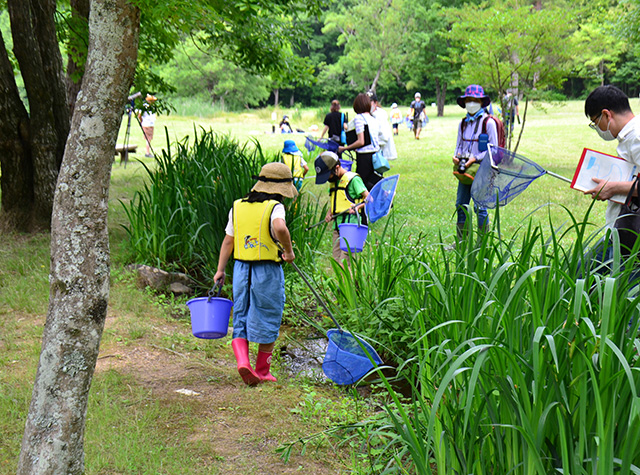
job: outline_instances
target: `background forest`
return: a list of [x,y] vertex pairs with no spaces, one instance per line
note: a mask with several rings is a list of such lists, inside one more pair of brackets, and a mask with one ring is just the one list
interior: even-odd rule
[[329,3],[320,15],[295,18],[294,24],[309,36],[294,52],[300,60],[299,77],[256,74],[223,59],[223,52],[215,48],[204,48],[194,42],[192,37],[185,37],[177,45],[173,59],[166,64],[151,67],[152,71],[174,87],[167,91],[171,97],[195,97],[223,111],[282,104],[286,107],[326,105],[334,97],[348,105],[357,92],[374,88],[384,104],[409,104],[416,90],[421,91],[424,101],[441,103],[450,102],[468,82],[480,82],[492,93],[500,92],[529,61],[527,53],[539,42],[548,50],[546,57],[553,73],[532,80],[530,97],[549,99],[582,98],[595,86],[612,82],[634,97],[640,92],[640,50],[635,40],[634,1],[603,0],[593,1],[544,0],[532,1],[466,1],[347,0]]

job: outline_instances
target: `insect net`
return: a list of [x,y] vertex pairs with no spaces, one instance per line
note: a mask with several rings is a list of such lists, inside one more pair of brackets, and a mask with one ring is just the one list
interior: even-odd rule
[[382,365],[382,360],[373,348],[368,343],[348,332],[341,329],[332,329],[327,332],[328,342],[328,346],[322,366],[323,371],[330,380],[339,385],[347,385],[355,383],[373,369],[374,365]]
[[479,206],[489,208],[494,208],[499,205],[504,206],[525,190],[534,180],[547,173],[546,170],[531,160],[501,147],[489,145],[487,154],[481,163],[473,182],[471,190],[471,195],[475,203]]
[[338,143],[332,140],[326,139],[321,139],[315,140],[306,135],[305,148],[310,152],[314,151],[316,147],[333,152],[337,152],[339,145]]
[[395,175],[386,177],[374,185],[369,194],[365,207],[365,211],[370,222],[372,223],[385,216],[389,213],[396,191],[399,175]]

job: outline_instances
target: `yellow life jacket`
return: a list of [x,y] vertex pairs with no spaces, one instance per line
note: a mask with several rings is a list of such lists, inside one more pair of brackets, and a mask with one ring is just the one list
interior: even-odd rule
[[295,154],[283,153],[282,157],[282,161],[290,168],[292,172],[292,176],[295,178],[304,178],[304,171],[301,164],[301,157]]
[[337,183],[332,183],[329,190],[330,194],[330,198],[332,205],[332,214],[338,214],[350,208],[355,204],[363,202],[362,198],[352,198],[347,192],[347,188],[352,179],[356,177],[358,173],[352,172],[345,172]]
[[234,244],[234,259],[242,261],[270,261],[281,262],[275,238],[271,234],[270,226],[271,216],[274,208],[279,202],[275,200],[267,200],[263,202],[246,202],[241,199],[234,202],[233,209]]

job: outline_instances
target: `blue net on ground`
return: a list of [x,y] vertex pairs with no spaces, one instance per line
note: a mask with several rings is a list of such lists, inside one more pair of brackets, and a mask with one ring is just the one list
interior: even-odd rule
[[494,208],[499,205],[504,206],[525,190],[534,180],[545,174],[546,170],[534,162],[522,156],[503,148],[491,145],[476,174],[471,189],[471,196],[477,205],[488,208]]
[[370,222],[372,223],[387,215],[390,211],[395,194],[399,177],[399,175],[394,175],[381,179],[371,190],[367,202],[365,205],[365,211]]
[[305,148],[310,152],[314,151],[316,147],[333,152],[337,152],[339,145],[338,143],[328,139],[321,139],[315,140],[306,135]]
[[328,342],[328,346],[322,366],[324,373],[330,380],[339,385],[347,385],[355,383],[373,369],[374,365],[371,359],[378,365],[382,364],[382,360],[373,348],[368,343],[343,330],[333,329],[327,332]]

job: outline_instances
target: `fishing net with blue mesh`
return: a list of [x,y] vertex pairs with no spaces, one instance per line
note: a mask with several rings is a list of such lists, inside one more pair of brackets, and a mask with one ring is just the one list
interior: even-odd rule
[[317,147],[328,151],[337,152],[339,145],[338,143],[332,140],[328,139],[321,139],[315,140],[308,136],[306,136],[305,147],[309,152],[313,152]]
[[339,385],[346,385],[353,384],[363,377],[378,365],[382,365],[382,360],[374,349],[368,343],[348,332],[338,328],[327,331],[328,345],[322,367],[323,371],[330,380]]
[[396,191],[399,175],[393,175],[382,179],[371,189],[365,206],[365,211],[370,222],[372,223],[385,216],[389,213]]
[[563,177],[549,172],[528,158],[497,146],[489,145],[488,152],[481,164],[475,176],[471,190],[471,195],[475,203],[479,206],[487,208],[494,208],[498,206],[504,206],[525,190],[533,181],[543,175],[547,174],[565,181],[571,181]]

